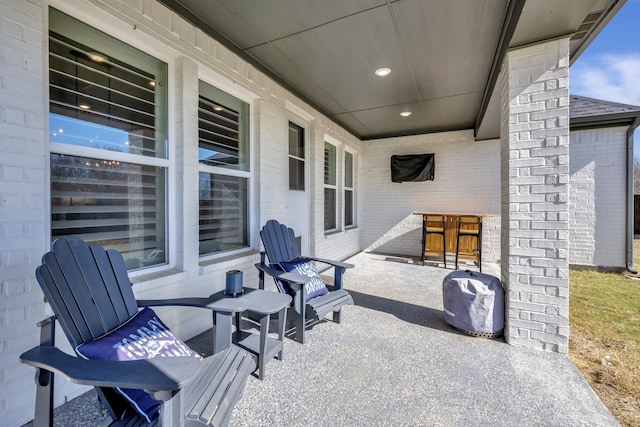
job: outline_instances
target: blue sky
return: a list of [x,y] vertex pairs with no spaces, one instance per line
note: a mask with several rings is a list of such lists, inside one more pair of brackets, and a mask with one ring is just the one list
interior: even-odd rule
[[600,99],[636,105],[640,105],[640,0],[627,0],[626,3],[570,68],[570,90],[572,94],[587,96]]
[[[628,0],[625,4],[570,68],[570,94],[580,95],[633,105],[640,105],[640,0]],[[640,158],[640,128],[634,132],[634,158]]]

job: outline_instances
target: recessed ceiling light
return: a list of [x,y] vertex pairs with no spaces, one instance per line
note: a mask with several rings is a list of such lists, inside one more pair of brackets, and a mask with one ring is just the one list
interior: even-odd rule
[[404,111],[399,114],[403,117],[407,117],[411,115],[413,113],[409,111]]
[[391,69],[389,68],[380,68],[375,71],[375,73],[376,75],[382,77],[389,75],[391,73]]
[[224,109],[225,108],[219,105],[216,105],[213,107],[214,111],[223,111]]
[[89,104],[85,103],[79,103],[78,105],[81,109],[85,109],[86,110],[91,108],[91,106]]

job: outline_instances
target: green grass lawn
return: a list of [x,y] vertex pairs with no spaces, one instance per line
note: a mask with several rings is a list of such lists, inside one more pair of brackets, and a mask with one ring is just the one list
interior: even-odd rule
[[620,274],[585,271],[572,271],[570,276],[571,322],[571,327],[589,331],[604,338],[608,336],[631,341],[640,346],[640,281],[630,279]]
[[621,274],[571,270],[570,275],[570,358],[600,397],[603,402],[622,425],[640,427],[640,280],[633,280]]

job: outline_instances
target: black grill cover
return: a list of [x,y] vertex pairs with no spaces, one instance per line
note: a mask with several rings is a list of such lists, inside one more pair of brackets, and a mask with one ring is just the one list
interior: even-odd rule
[[392,155],[390,164],[391,168],[391,178],[392,182],[416,182],[430,180],[434,180],[435,170],[435,158],[433,153],[427,154],[401,155]]

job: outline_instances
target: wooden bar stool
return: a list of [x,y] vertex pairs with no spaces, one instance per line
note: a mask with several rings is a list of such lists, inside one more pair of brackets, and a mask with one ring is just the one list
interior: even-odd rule
[[427,252],[439,252],[437,248],[429,250],[427,247],[427,236],[430,234],[442,235],[442,254],[445,270],[446,268],[446,238],[445,231],[446,217],[443,215],[423,215],[423,240],[422,263],[424,266]]
[[[474,215],[462,215],[457,218],[456,252],[455,263],[456,271],[458,268],[458,263],[459,255],[475,257],[480,273],[482,266],[482,258],[481,254],[482,240],[482,217]],[[461,238],[463,238],[463,243],[467,244],[462,248],[460,244]],[[471,244],[475,242],[476,243],[475,247]]]

